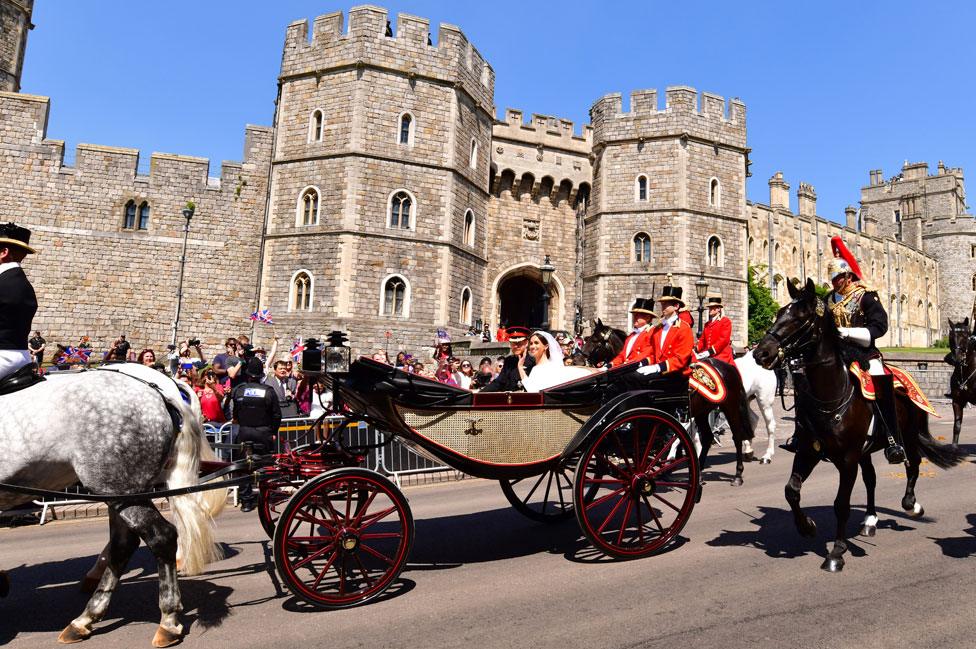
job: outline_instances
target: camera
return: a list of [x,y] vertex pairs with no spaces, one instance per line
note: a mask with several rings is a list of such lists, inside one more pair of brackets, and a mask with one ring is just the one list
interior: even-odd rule
[[239,357],[245,360],[248,360],[255,357],[254,347],[250,344],[244,344],[240,346]]
[[172,351],[176,350],[176,345],[170,344],[169,343],[166,347],[167,350]]
[[193,347],[200,346],[202,341],[198,338],[188,339],[187,344],[188,346]]

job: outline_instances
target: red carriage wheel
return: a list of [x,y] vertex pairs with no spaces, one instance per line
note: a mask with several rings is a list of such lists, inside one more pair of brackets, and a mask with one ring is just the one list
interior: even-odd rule
[[393,483],[378,473],[360,468],[344,468],[328,472],[311,480],[299,489],[284,508],[275,530],[273,545],[275,563],[281,579],[296,597],[322,609],[346,608],[367,602],[379,596],[392,584],[405,565],[414,537],[414,522],[405,497]]
[[642,408],[625,412],[605,428],[596,432],[577,465],[574,493],[576,517],[584,534],[600,551],[617,558],[639,558],[658,552],[674,539],[686,523],[694,506],[699,480],[699,469],[692,442],[686,430],[670,416],[656,409]]
[[258,490],[258,501],[257,505],[258,516],[262,526],[269,538],[273,538],[277,521],[290,498],[301,485],[302,481],[283,479],[269,479],[259,483]]

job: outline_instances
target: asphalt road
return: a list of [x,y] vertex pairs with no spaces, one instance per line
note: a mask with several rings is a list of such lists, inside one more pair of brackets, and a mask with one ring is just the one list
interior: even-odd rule
[[[803,489],[803,502],[820,528],[820,537],[809,541],[796,534],[783,494],[792,456],[779,450],[772,465],[747,464],[744,487],[729,486],[733,457],[728,446],[720,448],[702,499],[676,546],[660,556],[631,562],[610,561],[592,553],[573,521],[551,527],[529,521],[510,508],[495,482],[475,480],[406,489],[416,521],[417,540],[402,579],[379,601],[356,609],[331,612],[311,611],[278,587],[267,542],[255,516],[232,511],[219,519],[219,534],[231,555],[200,577],[182,580],[187,647],[258,647],[610,647],[716,647],[893,648],[927,646],[946,648],[975,646],[971,613],[976,591],[976,518],[972,501],[976,467],[969,462],[946,473],[925,464],[916,492],[928,515],[918,520],[905,517],[899,505],[905,478],[877,457],[880,524],[876,538],[854,539],[844,572],[832,575],[819,569],[834,529],[832,504],[838,476],[831,465],[820,465]],[[11,572],[12,594],[0,602],[0,643],[15,648],[55,646],[57,634],[85,605],[76,585],[108,537],[105,520],[89,520],[0,530],[0,564]],[[154,561],[140,548],[106,618],[97,627],[89,647],[148,647],[158,621]],[[962,442],[976,442],[976,418],[971,415]],[[934,435],[949,437],[951,420],[933,423]],[[855,533],[864,512],[858,508],[851,517],[851,534]],[[855,487],[855,508],[863,503],[863,486]]]

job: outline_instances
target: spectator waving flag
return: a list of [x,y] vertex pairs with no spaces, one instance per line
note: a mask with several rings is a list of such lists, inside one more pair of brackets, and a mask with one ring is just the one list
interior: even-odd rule
[[300,362],[302,354],[305,350],[305,347],[299,338],[294,344],[290,352],[291,358],[292,356],[294,362]]
[[269,309],[262,310],[256,311],[250,315],[250,320],[262,323],[264,324],[273,325],[273,319]]
[[88,364],[92,350],[90,349],[77,348],[68,346],[70,347],[65,348],[62,354],[56,359],[55,363],[60,364],[69,363],[67,364],[77,363]]

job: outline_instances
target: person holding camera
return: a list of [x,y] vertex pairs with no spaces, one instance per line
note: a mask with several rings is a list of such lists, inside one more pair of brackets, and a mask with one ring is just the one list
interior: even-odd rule
[[121,334],[112,344],[111,348],[108,352],[105,357],[106,362],[127,362],[131,347],[130,343],[126,340],[126,334]]
[[[247,361],[243,372],[244,382],[232,389],[231,398],[233,419],[239,426],[237,443],[252,442],[255,455],[266,454],[274,450],[273,443],[282,419],[282,414],[276,392],[269,386],[261,383],[264,373],[264,367],[259,359],[252,357]],[[241,510],[245,512],[253,510],[256,505],[256,496],[249,481],[240,488]]]

